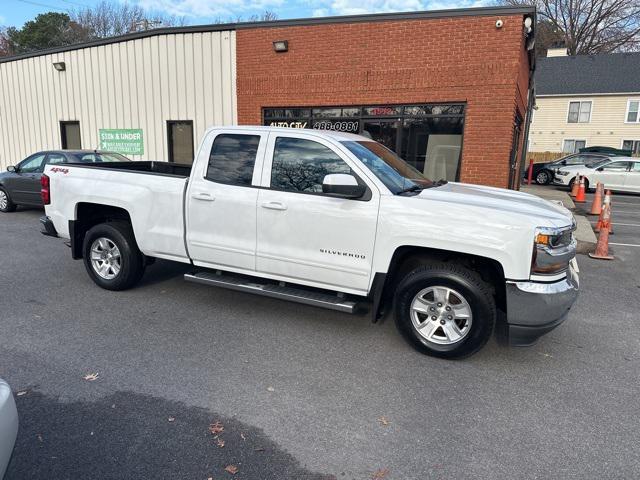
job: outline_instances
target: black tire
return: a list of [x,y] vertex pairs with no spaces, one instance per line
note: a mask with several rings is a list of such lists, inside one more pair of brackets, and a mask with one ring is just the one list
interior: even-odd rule
[[[145,260],[136,243],[134,234],[130,224],[123,222],[110,222],[96,225],[86,233],[83,244],[83,260],[88,274],[97,285],[104,289],[116,291],[126,290],[136,285],[144,274],[145,266]],[[118,248],[120,255],[120,264],[119,271],[112,279],[103,278],[94,268],[91,258],[91,247],[98,238],[104,238],[113,243]]]
[[[576,177],[575,177],[570,180],[568,187],[571,191],[576,180]],[[587,178],[584,179],[585,183],[585,192],[590,192],[589,186],[589,182]]]
[[536,174],[536,183],[542,185],[546,185],[550,183],[552,179],[552,174],[547,170],[543,169]]
[[[474,354],[485,345],[493,332],[496,320],[496,308],[491,286],[481,279],[477,273],[456,263],[433,262],[421,265],[413,269],[400,280],[395,296],[396,326],[405,339],[415,348],[422,353],[436,357],[448,359],[460,359]],[[421,335],[413,324],[411,305],[418,293],[430,287],[446,287],[462,295],[470,308],[472,321],[465,335],[457,343],[443,345],[431,342]],[[432,321],[427,314],[425,322]]]
[[6,205],[4,202],[0,202],[0,211],[6,213],[14,212],[16,210],[17,206],[11,199],[9,194],[4,187],[0,187],[0,192],[2,192],[0,195],[4,196],[5,199],[6,197]]

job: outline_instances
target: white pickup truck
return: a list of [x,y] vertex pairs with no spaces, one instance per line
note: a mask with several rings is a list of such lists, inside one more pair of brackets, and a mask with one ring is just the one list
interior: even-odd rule
[[70,240],[72,258],[83,259],[90,278],[102,288],[118,291],[132,287],[141,279],[146,266],[157,258],[192,264],[194,272],[185,275],[186,280],[280,298],[351,313],[369,309],[375,322],[393,308],[398,329],[411,344],[424,353],[445,358],[461,358],[481,349],[495,330],[512,345],[529,345],[562,322],[578,295],[573,216],[566,208],[527,194],[502,189],[428,179],[382,145],[360,135],[266,127],[226,127],[207,130],[192,166],[158,162],[141,162],[48,166],[42,180],[42,195],[47,215],[41,219],[43,233]]

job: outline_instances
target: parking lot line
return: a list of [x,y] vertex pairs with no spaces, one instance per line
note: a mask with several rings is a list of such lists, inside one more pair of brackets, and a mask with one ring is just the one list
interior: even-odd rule
[[640,247],[640,244],[635,244],[619,243],[609,242],[609,245],[622,246],[639,247]]

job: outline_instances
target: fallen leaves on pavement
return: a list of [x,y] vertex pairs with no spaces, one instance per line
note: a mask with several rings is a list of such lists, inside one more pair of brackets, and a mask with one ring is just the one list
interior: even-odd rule
[[378,420],[380,424],[384,426],[388,426],[390,423],[390,422],[385,416],[381,416]]
[[169,416],[168,419],[169,422],[173,422],[175,421],[175,417],[171,416]]
[[221,438],[217,438],[216,441],[217,445],[219,448],[223,448],[225,445],[225,441],[222,439]]
[[378,469],[377,471],[372,474],[371,479],[374,480],[378,480],[384,478],[389,472],[389,470],[385,468],[383,469]]
[[83,378],[84,380],[89,381],[94,381],[98,379],[99,378],[99,374],[97,373],[90,373],[83,376]]
[[17,397],[19,397],[27,394],[29,392],[26,390],[22,390],[24,391],[18,391],[16,394]]
[[225,471],[226,471],[231,474],[236,474],[238,471],[239,470],[237,466],[233,465],[229,465],[225,467]]
[[267,389],[267,391],[272,392],[276,391],[275,390],[275,388],[271,386],[268,386]]
[[209,427],[209,431],[214,435],[218,435],[224,431],[224,427],[222,423],[220,421],[216,421],[212,423],[211,423]]

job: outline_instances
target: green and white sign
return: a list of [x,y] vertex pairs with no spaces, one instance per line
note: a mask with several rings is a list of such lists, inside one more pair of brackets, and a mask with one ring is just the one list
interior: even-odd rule
[[129,155],[142,155],[144,152],[143,133],[142,129],[99,129],[100,150],[106,150]]

